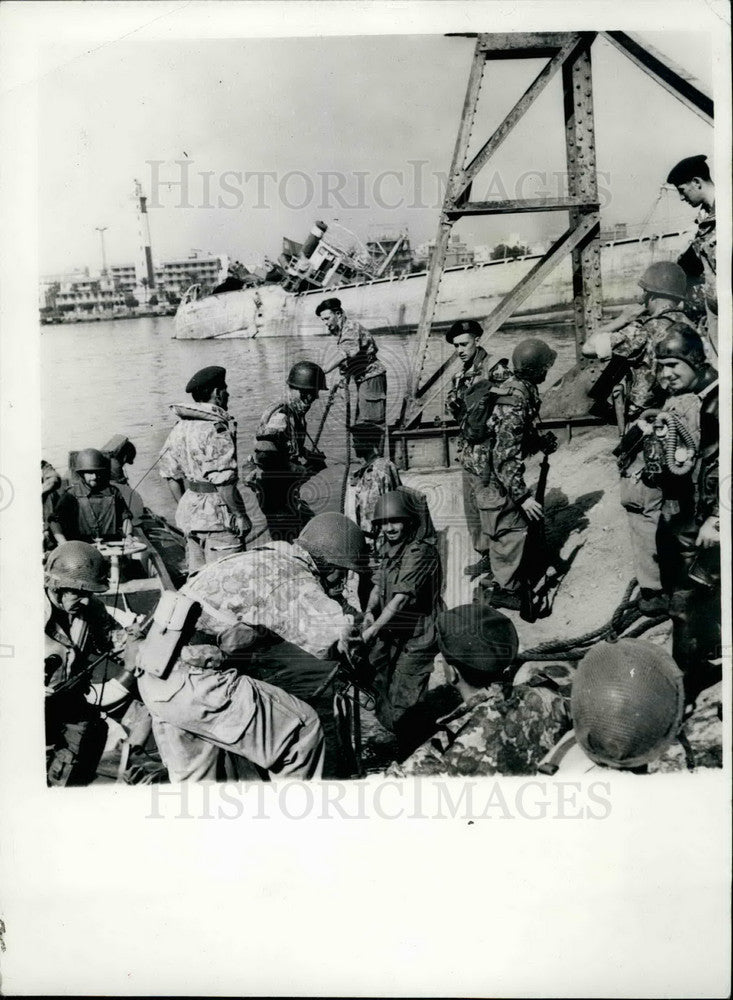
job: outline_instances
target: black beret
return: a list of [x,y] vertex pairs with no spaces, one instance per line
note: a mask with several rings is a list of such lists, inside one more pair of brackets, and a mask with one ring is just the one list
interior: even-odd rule
[[516,659],[518,648],[518,637],[515,627],[508,617],[491,607],[478,604],[460,606],[438,614],[436,620],[438,643],[441,652],[448,661],[459,666],[464,665],[474,671],[497,676]]
[[384,430],[383,426],[375,422],[369,421],[362,421],[352,425],[348,428],[354,438],[365,439],[378,439],[382,434]]
[[678,162],[672,169],[667,178],[667,183],[676,186],[687,183],[697,176],[704,180],[710,179],[710,174],[706,155],[695,155],[697,156],[688,157]]
[[465,320],[453,323],[446,333],[444,338],[447,342],[452,344],[456,336],[467,334],[479,338],[483,335],[483,330],[480,324],[474,320]]
[[198,371],[191,377],[186,386],[185,390],[188,394],[199,389],[205,389],[219,387],[223,387],[226,379],[226,369],[220,366],[209,366]]
[[316,316],[320,317],[322,313],[327,310],[334,311],[341,311],[342,307],[340,299],[333,297],[335,298],[330,298],[323,301],[318,305],[315,311]]

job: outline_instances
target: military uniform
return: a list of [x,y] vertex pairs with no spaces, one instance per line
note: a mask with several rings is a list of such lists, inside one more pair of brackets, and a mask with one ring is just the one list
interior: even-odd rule
[[[487,518],[480,503],[480,494],[487,482],[490,469],[490,457],[491,443],[488,439],[483,442],[471,444],[459,435],[457,446],[457,460],[463,469],[462,483],[464,514],[475,550],[482,556],[488,554],[490,543]],[[446,398],[446,409],[460,424],[465,414],[464,399],[467,391],[480,382],[490,382],[500,385],[509,374],[504,361],[492,362],[484,348],[478,346],[470,364],[453,376]]]
[[707,211],[703,208],[697,217],[697,232],[688,250],[696,259],[702,272],[702,294],[706,311],[706,335],[716,358],[718,353],[717,340],[717,322],[718,306],[717,301],[716,246],[717,242],[715,210]]
[[610,345],[613,353],[627,360],[631,369],[626,381],[625,394],[626,422],[634,421],[644,410],[663,404],[665,394],[657,381],[655,347],[665,336],[673,324],[681,323],[694,328],[682,308],[670,308],[653,316],[645,310],[620,330],[610,334]]
[[77,540],[91,542],[98,538],[105,540],[119,540],[124,532],[125,522],[132,520],[132,515],[122,496],[113,485],[90,488],[79,477],[75,477],[68,488],[61,494],[48,515],[48,524],[58,527],[68,541]]
[[251,459],[260,472],[253,482],[254,490],[267,523],[272,541],[293,541],[307,522],[313,517],[313,512],[300,495],[300,488],[315,472],[309,465],[309,452],[306,446],[306,407],[300,399],[289,399],[277,403],[266,410],[260,419],[256,434],[255,450]]
[[376,344],[371,332],[356,321],[349,319],[344,313],[336,344],[338,350],[344,357],[339,367],[343,376],[354,381],[357,392],[355,421],[372,421],[383,426],[386,419],[386,405],[387,385],[386,368],[378,358]]
[[481,513],[483,530],[488,539],[492,571],[497,584],[506,591],[515,591],[520,587],[519,573],[529,524],[519,506],[532,494],[525,481],[525,457],[539,451],[542,442],[536,426],[539,414],[540,402],[538,390],[532,382],[515,375],[504,383],[487,423],[488,437],[490,444],[488,473],[485,484],[476,494],[476,501]]
[[661,478],[663,502],[657,540],[663,588],[670,596],[670,614],[673,620],[673,657],[687,676],[686,685],[694,685],[707,679],[707,661],[719,657],[721,640],[720,595],[720,547],[702,548],[695,543],[701,525],[708,517],[719,517],[719,433],[717,372],[707,365],[702,376],[702,385],[697,392],[669,398],[663,409],[685,414],[685,420],[698,444],[699,455],[693,470],[686,476],[663,472]]
[[379,497],[398,488],[402,483],[396,466],[389,459],[378,457],[353,471],[350,478],[351,489],[347,497],[347,505],[351,508],[345,510],[346,515],[356,522],[366,534],[370,534],[372,530],[371,520]]
[[237,481],[236,423],[225,410],[213,404],[199,402],[171,407],[180,419],[171,432],[161,453],[159,472],[162,478],[172,480],[185,480],[186,489],[176,509],[176,524],[186,536],[190,574],[211,561],[242,548],[242,539],[235,532],[234,517],[219,493],[218,487],[235,485]]
[[543,757],[570,725],[566,697],[548,687],[520,685],[507,690],[503,684],[495,683],[478,692],[448,715],[439,720],[437,732],[401,764],[393,764],[386,774],[396,777],[419,775],[477,776],[497,774],[516,775],[534,774]]
[[46,596],[44,630],[45,634],[46,688],[45,718],[47,757],[47,776],[49,785],[87,785],[93,780],[105,744],[107,729],[98,709],[87,701],[85,695],[91,683],[82,675],[89,658],[112,649],[126,633],[108,613],[103,603],[93,597],[72,616],[56,608]]
[[203,611],[198,624],[203,631],[219,637],[236,622],[266,628],[271,640],[260,643],[242,668],[248,675],[281,688],[289,694],[313,705],[321,718],[326,736],[326,774],[333,777],[337,769],[331,697],[324,691],[315,698],[315,693],[325,685],[335,668],[334,652],[336,644],[353,620],[339,603],[325,593],[313,558],[296,543],[275,542],[226,559],[207,567],[184,585],[182,592],[202,605]]
[[55,522],[54,513],[59,500],[59,489],[61,482],[61,478],[51,464],[42,459],[41,467],[42,502],[43,522],[43,542],[44,552],[54,548],[56,544],[52,528],[52,522]]
[[442,582],[440,559],[435,545],[424,541],[408,540],[393,548],[388,546],[382,550],[374,579],[374,587],[379,591],[379,605],[373,609],[375,620],[396,594],[408,594],[409,602],[380,629],[369,652],[369,661],[374,672],[374,687],[377,693],[376,716],[386,728],[399,734],[409,726],[409,711],[424,698],[438,649],[433,619],[439,602]]
[[[632,368],[625,381],[625,415],[627,424],[638,418],[647,409],[660,406],[666,397],[657,380],[655,349],[673,323],[691,324],[680,308],[671,308],[654,316],[645,311],[621,330],[610,335],[610,343],[613,353],[628,360]],[[661,491],[644,483],[641,477],[644,466],[643,457],[638,454],[621,473],[620,500],[627,513],[637,581],[642,590],[659,591],[661,586],[656,546],[656,535],[662,503]]]
[[163,679],[144,672],[138,679],[140,692],[153,718],[153,733],[172,782],[218,780],[243,776],[237,766],[237,757],[274,776],[306,779],[320,777],[323,766],[323,733],[316,713],[300,700],[269,684],[252,679],[226,663],[221,652],[214,644],[185,645],[169,673]]

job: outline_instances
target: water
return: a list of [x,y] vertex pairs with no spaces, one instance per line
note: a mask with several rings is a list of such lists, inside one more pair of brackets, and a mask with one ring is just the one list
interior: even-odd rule
[[[114,434],[126,434],[137,447],[137,459],[128,472],[149,507],[172,519],[175,505],[166,485],[153,466],[175,419],[169,408],[171,403],[190,401],[183,388],[196,369],[217,363],[227,368],[231,411],[238,421],[240,461],[251,450],[255,428],[263,410],[283,394],[287,371],[296,360],[311,359],[327,367],[333,360],[333,341],[327,337],[292,337],[255,340],[180,341],[173,339],[173,317],[43,326],[41,342],[43,456],[62,474],[66,471],[69,451],[102,445]],[[380,356],[388,367],[389,419],[397,418],[406,389],[415,342],[414,335],[391,334],[377,337]],[[496,333],[486,348],[493,357],[510,356],[513,346],[525,336],[541,336],[558,351],[558,359],[548,382],[574,364],[574,340],[570,326],[527,330],[517,328]],[[344,403],[340,392],[330,412],[320,444],[329,459],[335,479],[340,479],[345,450]],[[453,349],[437,336],[430,343],[424,374],[428,376]],[[312,435],[320,423],[325,393],[308,416]],[[321,477],[308,486],[316,491]]]

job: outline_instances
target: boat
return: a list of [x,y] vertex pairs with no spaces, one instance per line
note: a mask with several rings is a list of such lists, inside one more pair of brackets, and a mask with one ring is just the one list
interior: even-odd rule
[[[259,338],[326,335],[327,331],[315,314],[316,305],[327,295],[337,295],[346,313],[375,333],[413,332],[417,327],[427,283],[427,271],[385,276],[365,275],[359,280],[347,280],[292,290],[285,280],[202,296],[197,285],[185,292],[175,316],[174,337],[178,339]],[[445,268],[432,327],[438,330],[459,319],[484,319],[542,257],[539,253],[521,257]],[[638,296],[637,278],[648,265],[656,260],[675,260],[691,242],[692,230],[608,241],[600,246],[605,306],[628,302]],[[525,322],[548,313],[557,321],[569,315],[572,299],[572,281],[569,261],[558,267],[515,313],[515,322]]]

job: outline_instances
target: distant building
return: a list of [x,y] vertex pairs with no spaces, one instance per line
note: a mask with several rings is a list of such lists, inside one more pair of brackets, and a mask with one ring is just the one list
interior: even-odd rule
[[136,264],[116,264],[109,267],[106,274],[90,275],[88,268],[63,274],[46,276],[41,279],[39,289],[39,307],[43,318],[59,318],[64,314],[80,315],[93,314],[123,314],[138,305],[150,305],[177,302],[190,285],[199,284],[208,292],[226,276],[230,259],[225,255],[214,255],[195,252],[188,256],[161,262],[155,266],[155,289],[149,292],[147,288],[147,277],[139,278]]
[[[446,268],[473,264],[475,260],[474,251],[463,242],[458,235],[453,234],[450,238],[445,261]],[[429,266],[435,247],[435,240],[425,244],[418,245],[414,252],[415,259]]]

